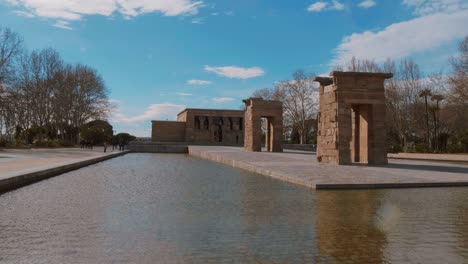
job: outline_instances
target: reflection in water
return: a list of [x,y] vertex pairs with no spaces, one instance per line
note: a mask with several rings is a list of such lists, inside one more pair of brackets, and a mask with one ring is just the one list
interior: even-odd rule
[[358,191],[315,191],[184,155],[130,154],[34,184],[0,196],[0,263],[217,263],[221,262],[242,263],[466,263],[468,259],[468,188],[444,189],[421,189]]
[[313,212],[313,203],[314,195],[309,189],[301,188],[287,184],[278,184],[278,180],[258,175],[251,177],[241,177],[241,190],[240,190],[242,202],[241,214],[243,222],[242,227],[245,234],[243,248],[247,256],[260,263],[286,263],[297,262],[301,263],[313,261],[315,253],[315,240]]
[[457,206],[453,207],[450,207],[451,214],[454,214],[454,222],[457,232],[456,232],[459,245],[457,248],[458,254],[465,256],[465,260],[468,264],[468,203],[468,197],[465,192],[459,191],[455,193],[454,198],[456,201]]
[[385,222],[383,214],[376,215],[380,205],[378,199],[380,193],[373,191],[343,191],[339,192],[317,192],[317,205],[316,212],[317,222],[316,227],[319,256],[318,260],[323,260],[323,262],[342,263],[384,263],[384,249],[386,242],[385,234],[380,227]]

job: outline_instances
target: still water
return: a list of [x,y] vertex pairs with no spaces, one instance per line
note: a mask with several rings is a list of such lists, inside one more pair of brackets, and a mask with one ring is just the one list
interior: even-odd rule
[[184,155],[158,154],[130,154],[78,170],[7,193],[0,195],[0,263],[468,263],[468,188],[449,188],[358,191],[316,191]]

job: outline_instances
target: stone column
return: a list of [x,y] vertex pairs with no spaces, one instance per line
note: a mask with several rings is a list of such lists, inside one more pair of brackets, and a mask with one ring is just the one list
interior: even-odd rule
[[352,136],[353,140],[352,151],[352,161],[355,162],[359,162],[360,156],[360,122],[359,105],[355,105],[351,108],[353,109],[352,116],[352,125],[353,123],[352,130]]
[[244,149],[247,151],[256,152],[260,152],[261,150],[261,130],[262,132],[261,125],[261,117],[253,114],[252,111],[250,111],[246,110],[245,119],[245,128]]
[[270,147],[269,151],[272,152],[283,152],[283,128],[282,117],[276,117],[272,118],[269,118],[272,120],[269,127],[271,132],[270,137]]
[[369,163],[369,144],[371,140],[371,135],[369,135],[369,126],[370,128],[372,123],[371,120],[371,107],[368,105],[360,105],[359,108],[359,162],[362,163]]
[[271,122],[270,118],[265,118],[265,146],[267,151],[271,151],[272,142],[271,141],[272,139]]
[[338,159],[337,163],[340,165],[347,165],[351,164],[352,139],[352,131],[351,104],[342,103],[338,105],[338,117],[337,121],[338,127]]
[[388,164],[387,151],[386,133],[385,120],[385,110],[386,112],[385,104],[373,104],[372,107],[372,115],[370,118],[372,121],[370,132],[371,131],[370,147],[369,160],[369,164],[382,165]]

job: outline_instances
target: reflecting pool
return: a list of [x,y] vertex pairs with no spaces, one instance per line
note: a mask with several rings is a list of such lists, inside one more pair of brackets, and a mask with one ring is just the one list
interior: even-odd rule
[[360,191],[316,191],[215,163],[177,154],[130,154],[75,171],[10,192],[0,195],[0,263],[310,263],[468,263],[468,188],[440,188]]

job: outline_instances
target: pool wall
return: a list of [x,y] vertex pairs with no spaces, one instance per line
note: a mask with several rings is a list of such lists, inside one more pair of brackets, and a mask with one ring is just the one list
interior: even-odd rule
[[16,189],[23,186],[27,185],[49,178],[71,171],[94,164],[110,159],[127,154],[130,151],[119,152],[110,154],[103,156],[90,158],[74,162],[69,163],[62,165],[46,169],[33,171],[25,174],[22,174],[6,178],[0,179],[0,194],[6,192]]

